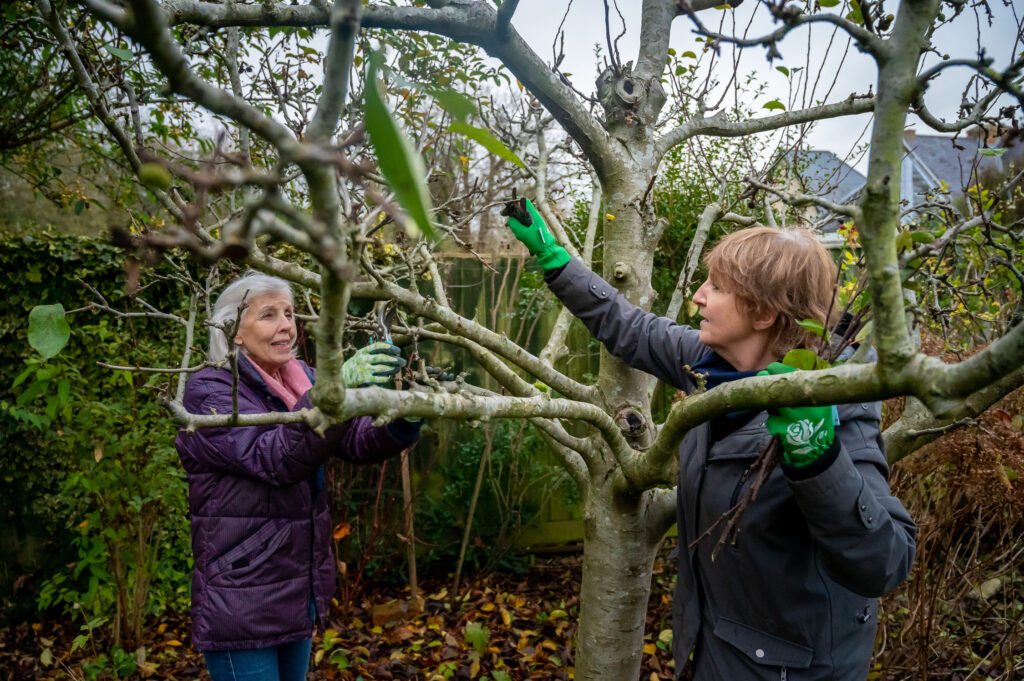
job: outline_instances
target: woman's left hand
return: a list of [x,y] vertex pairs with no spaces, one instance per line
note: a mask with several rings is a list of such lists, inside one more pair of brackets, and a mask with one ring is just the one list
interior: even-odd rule
[[351,389],[371,385],[385,386],[405,366],[406,362],[400,355],[401,351],[397,346],[381,341],[359,349],[342,365],[342,375],[344,386]]
[[[782,407],[770,410],[766,425],[769,432],[780,437],[783,448],[783,454],[787,462],[794,467],[806,466],[816,460],[829,449],[834,440],[834,427],[831,406],[809,406],[805,407]],[[777,375],[796,371],[796,369],[777,362],[768,365],[767,369],[759,372],[758,376]]]

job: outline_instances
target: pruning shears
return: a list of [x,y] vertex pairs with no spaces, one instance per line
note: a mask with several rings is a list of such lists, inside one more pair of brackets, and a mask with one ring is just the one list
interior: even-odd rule
[[379,306],[376,316],[376,323],[372,339],[376,342],[384,342],[389,344],[393,344],[391,332],[391,328],[396,316],[396,308],[394,302],[390,300]]
[[[513,188],[512,195],[512,199],[506,202],[500,213],[503,217],[513,217],[523,225],[528,227],[533,225],[533,219],[527,208],[525,197],[517,197],[517,193],[515,188]],[[538,225],[538,232],[541,239],[541,243],[546,243],[545,231],[542,225]]]

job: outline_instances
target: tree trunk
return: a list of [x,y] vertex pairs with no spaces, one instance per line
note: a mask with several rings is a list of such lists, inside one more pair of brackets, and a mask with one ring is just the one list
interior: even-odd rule
[[581,681],[637,680],[640,670],[647,608],[654,560],[661,535],[653,539],[649,519],[643,511],[642,495],[616,499],[609,485],[594,491],[586,500],[584,514],[584,551],[575,678]]
[[[626,171],[605,180],[606,209],[611,218],[606,218],[605,240],[602,276],[614,286],[631,303],[649,311],[657,294],[651,286],[654,248],[660,235],[660,226],[652,211],[642,207],[650,173],[638,167],[628,166]],[[650,395],[647,390],[647,374],[631,368],[611,355],[602,346],[599,383],[611,414],[631,444],[642,449],[650,445],[654,431],[650,415]]]

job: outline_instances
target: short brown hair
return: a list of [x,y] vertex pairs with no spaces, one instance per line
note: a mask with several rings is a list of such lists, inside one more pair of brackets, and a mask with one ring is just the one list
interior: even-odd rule
[[812,231],[804,229],[780,229],[764,226],[755,226],[728,234],[704,257],[709,279],[717,286],[735,295],[741,312],[755,318],[776,313],[779,317],[771,329],[771,350],[780,357],[789,350],[798,347],[815,348],[819,337],[797,324],[798,320],[815,319],[827,327],[835,313],[833,307],[837,270],[832,258]]

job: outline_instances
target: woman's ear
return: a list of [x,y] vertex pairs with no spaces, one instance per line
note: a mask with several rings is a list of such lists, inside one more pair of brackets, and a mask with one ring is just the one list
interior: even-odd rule
[[758,331],[766,330],[774,326],[779,316],[779,312],[766,312],[754,316],[752,323],[753,328]]

